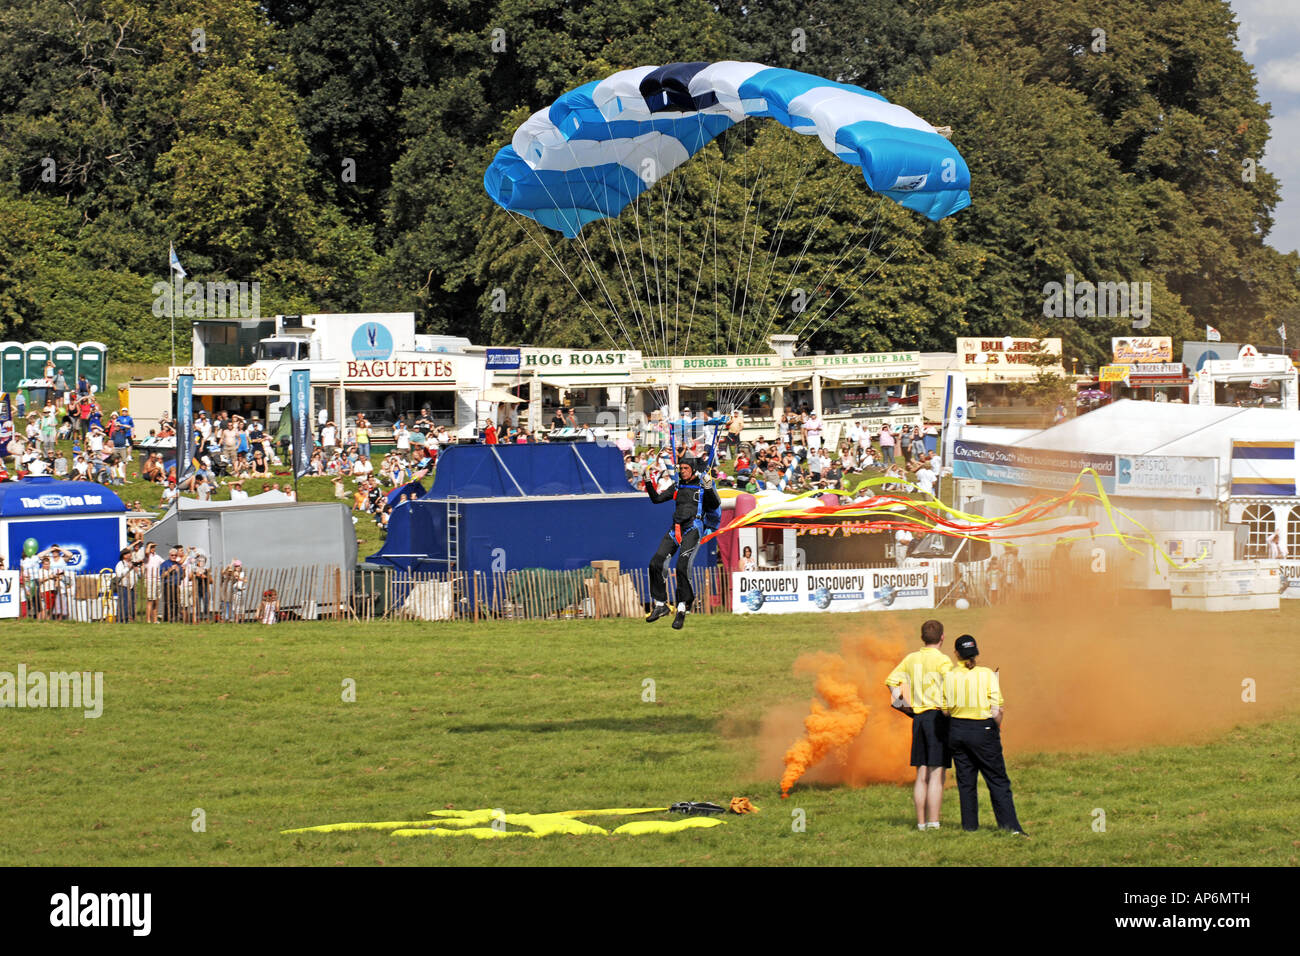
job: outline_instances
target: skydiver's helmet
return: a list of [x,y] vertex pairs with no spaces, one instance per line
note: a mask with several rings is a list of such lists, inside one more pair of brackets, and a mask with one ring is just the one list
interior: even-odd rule
[[694,457],[683,457],[679,462],[679,474],[681,468],[688,467],[692,470],[688,480],[693,480],[697,479],[701,472],[703,466],[699,459]]

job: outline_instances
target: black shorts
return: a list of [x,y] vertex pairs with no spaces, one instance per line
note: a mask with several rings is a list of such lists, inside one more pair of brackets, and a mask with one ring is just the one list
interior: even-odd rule
[[942,767],[947,768],[952,766],[951,754],[948,743],[948,717],[940,711],[931,709],[917,715],[913,720],[912,737],[911,766]]

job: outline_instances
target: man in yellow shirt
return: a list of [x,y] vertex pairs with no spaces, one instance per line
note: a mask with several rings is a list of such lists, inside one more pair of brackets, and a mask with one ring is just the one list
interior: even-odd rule
[[979,651],[974,637],[965,633],[953,645],[962,664],[947,672],[943,681],[943,708],[949,716],[949,739],[960,801],[962,826],[965,831],[978,831],[978,775],[983,773],[999,829],[1026,836],[1017,818],[1003,756],[1000,734],[1004,703],[997,672],[976,664]]
[[[947,719],[942,709],[942,677],[953,668],[952,661],[939,649],[943,640],[943,625],[938,620],[929,620],[922,625],[921,634],[924,647],[906,656],[885,680],[892,694],[892,706],[913,715],[911,765],[917,768],[914,789],[914,798],[918,830],[938,829],[944,782],[945,768],[952,765],[947,738]],[[901,692],[904,682],[909,686],[910,709]]]

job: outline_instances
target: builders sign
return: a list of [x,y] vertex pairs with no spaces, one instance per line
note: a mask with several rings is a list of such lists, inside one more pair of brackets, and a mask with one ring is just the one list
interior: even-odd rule
[[935,607],[934,579],[930,568],[905,569],[878,568],[874,569],[841,569],[830,571],[798,570],[732,572],[733,612],[740,613],[848,612],[925,609]]

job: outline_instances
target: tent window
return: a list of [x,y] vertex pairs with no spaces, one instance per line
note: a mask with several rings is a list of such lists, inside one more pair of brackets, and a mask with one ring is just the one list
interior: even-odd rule
[[1286,541],[1286,550],[1289,560],[1295,560],[1300,554],[1300,507],[1296,507],[1291,510],[1287,523],[1288,527]]
[[1262,557],[1267,555],[1267,537],[1274,529],[1273,511],[1270,505],[1256,504],[1246,508],[1243,515],[1243,522],[1248,526],[1247,557]]

